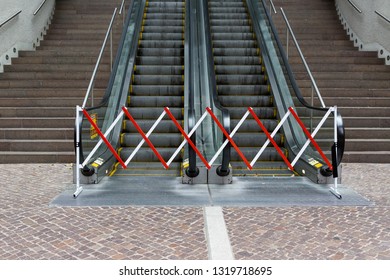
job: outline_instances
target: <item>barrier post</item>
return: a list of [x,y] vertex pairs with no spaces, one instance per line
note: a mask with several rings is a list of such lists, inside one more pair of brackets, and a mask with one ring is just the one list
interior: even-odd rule
[[337,119],[337,106],[334,106],[334,144],[332,150],[332,162],[334,182],[334,186],[330,188],[331,193],[335,195],[338,199],[341,199],[342,197],[338,190],[338,159],[337,148],[338,144]]
[[83,189],[80,185],[80,115],[82,112],[82,108],[78,106],[76,106],[76,141],[75,145],[76,151],[76,166],[75,170],[76,174],[76,190],[73,195],[74,198],[78,198],[76,197],[81,193]]

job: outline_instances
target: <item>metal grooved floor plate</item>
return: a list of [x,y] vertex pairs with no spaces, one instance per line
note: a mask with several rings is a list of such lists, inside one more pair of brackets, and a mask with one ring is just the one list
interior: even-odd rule
[[100,184],[84,186],[84,190],[75,200],[72,195],[75,189],[70,188],[59,195],[51,202],[50,206],[173,206],[237,206],[241,207],[252,206],[286,207],[295,206],[369,206],[374,204],[345,185],[340,185],[339,190],[343,198],[338,200],[329,190],[328,186],[315,184],[305,177],[281,178],[249,178],[235,177],[233,184],[227,185],[204,184],[194,185],[187,185],[181,184],[181,178],[141,177],[112,177],[103,179]]

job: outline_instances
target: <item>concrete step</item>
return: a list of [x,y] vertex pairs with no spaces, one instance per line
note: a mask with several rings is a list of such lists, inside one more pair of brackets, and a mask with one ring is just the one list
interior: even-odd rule
[[[9,89],[2,89],[0,92],[0,98],[46,98],[51,97],[74,98],[84,98],[86,93],[86,89],[82,88],[67,89],[59,88],[25,88],[17,89],[11,88]],[[99,97],[103,96],[105,92],[105,88],[94,88],[94,96]]]
[[32,128],[28,129],[20,128],[0,128],[0,140],[13,140],[17,139],[20,140],[43,139],[69,140],[73,141],[74,137],[74,129],[70,128],[60,128],[62,129],[54,128]]
[[6,151],[10,152],[14,151],[21,152],[65,152],[70,151],[73,147],[73,140],[55,139],[37,139],[33,141],[30,139],[23,139],[1,140],[0,138],[0,151]]
[[1,111],[1,117],[6,118],[31,117],[41,117],[45,118],[52,117],[75,117],[75,112],[76,104],[78,105],[82,104],[81,98],[77,104],[76,102],[73,106],[65,107],[42,107],[38,106],[34,107],[0,107]]
[[27,128],[25,129],[34,128],[69,128],[74,127],[75,124],[74,117],[56,117],[58,118],[50,117],[43,118],[35,117],[0,117],[0,128]]
[[53,152],[8,152],[0,151],[0,164],[24,163],[28,164],[29,163],[68,163],[75,162],[75,156],[74,152],[61,152],[57,151]]

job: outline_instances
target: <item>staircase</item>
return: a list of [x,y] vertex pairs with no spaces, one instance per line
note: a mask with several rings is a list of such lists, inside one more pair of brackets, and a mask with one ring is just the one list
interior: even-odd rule
[[[19,52],[19,58],[13,59],[11,66],[5,66],[5,72],[0,74],[0,163],[48,163],[61,162],[66,163],[74,161],[74,150],[73,145],[75,106],[82,103],[109,23],[114,9],[122,4],[120,0],[111,1],[97,0],[57,0],[55,14],[47,34],[36,51]],[[94,92],[95,96],[102,96],[110,75],[109,45],[108,45],[96,80]],[[122,18],[117,16],[114,29],[114,42],[119,41],[122,25]]]
[[[377,58],[376,52],[360,52],[349,39],[338,18],[334,1],[312,0],[273,0],[278,9],[278,14],[274,14],[273,18],[278,29],[280,36],[285,45],[286,37],[286,26],[278,7],[283,7],[292,27],[327,106],[337,105],[344,119],[346,130],[346,150],[343,162],[390,163],[390,90],[390,67],[384,65],[384,60]],[[299,85],[303,93],[308,99],[311,95],[311,88],[310,81],[292,41],[290,41],[289,59]]]

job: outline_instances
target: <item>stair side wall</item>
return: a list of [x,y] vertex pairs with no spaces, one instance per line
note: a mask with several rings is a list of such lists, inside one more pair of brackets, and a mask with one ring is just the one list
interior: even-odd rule
[[19,51],[35,50],[46,33],[53,17],[55,8],[55,0],[46,0],[39,11],[34,16],[34,14],[43,2],[42,0],[21,0],[17,1],[13,0],[0,0],[0,24],[17,12],[22,11],[18,15],[11,20],[0,27],[0,73],[4,72],[4,65],[11,65],[13,57],[18,57]]
[[348,0],[335,0],[336,8],[341,22],[354,45],[362,51],[374,51],[378,52],[378,57],[384,58],[387,65],[390,65],[390,23],[377,14],[376,11],[383,15],[388,19],[390,19],[390,2],[387,0],[374,0],[370,1],[362,0],[353,0],[349,2]]

